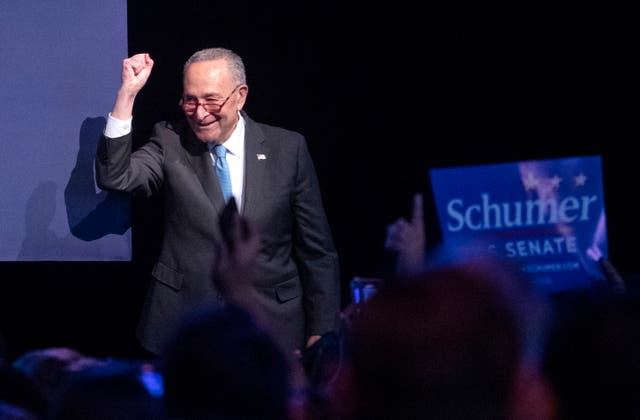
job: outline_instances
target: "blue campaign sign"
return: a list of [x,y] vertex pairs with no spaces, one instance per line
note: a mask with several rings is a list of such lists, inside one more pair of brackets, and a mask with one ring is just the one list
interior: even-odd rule
[[607,258],[607,236],[601,164],[600,156],[588,156],[484,165],[434,169],[430,171],[433,192],[442,234],[443,246],[449,249],[461,248],[469,244],[482,244],[482,249],[514,262],[538,286],[547,291],[558,291],[587,288],[604,278],[599,261]]

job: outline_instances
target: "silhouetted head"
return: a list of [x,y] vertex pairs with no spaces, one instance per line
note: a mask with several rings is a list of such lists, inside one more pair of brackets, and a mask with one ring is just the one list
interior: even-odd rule
[[165,420],[163,399],[150,390],[141,378],[142,371],[140,366],[137,362],[111,361],[105,364],[87,368],[74,373],[69,379],[55,400],[52,406],[50,420],[110,420],[114,419],[129,420]]
[[289,388],[288,364],[285,355],[271,337],[257,325],[247,312],[230,304],[223,308],[200,309],[186,318],[162,356],[162,370],[164,378],[165,396],[169,415],[176,418],[273,419],[286,419]]
[[343,387],[354,397],[352,401],[340,401],[353,416],[364,419],[394,418],[465,419],[507,419],[517,380],[529,343],[529,329],[524,312],[533,309],[524,283],[512,272],[489,261],[477,260],[440,267],[401,282],[389,284],[361,306],[346,330],[346,349],[349,361],[338,388]]

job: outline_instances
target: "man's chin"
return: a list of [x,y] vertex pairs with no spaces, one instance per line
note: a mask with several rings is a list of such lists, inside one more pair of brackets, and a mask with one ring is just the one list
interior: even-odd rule
[[216,130],[199,128],[193,129],[193,126],[192,128],[195,135],[200,141],[205,142],[211,142],[216,140],[218,135],[218,134]]
[[201,136],[196,134],[196,138],[202,142],[208,143],[210,142],[214,142],[215,140],[214,138],[204,137]]
[[198,124],[198,122],[193,120],[188,120],[190,126],[192,131],[199,140],[203,142],[212,142],[221,143],[224,138],[228,137],[228,132],[223,129],[222,120],[221,118],[218,118],[207,124]]

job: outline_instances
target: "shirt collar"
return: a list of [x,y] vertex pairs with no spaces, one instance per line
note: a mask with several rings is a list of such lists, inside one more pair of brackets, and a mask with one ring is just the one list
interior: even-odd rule
[[[231,135],[223,144],[227,151],[236,157],[243,158],[244,153],[245,123],[243,116],[239,112],[239,118],[235,128]],[[216,145],[212,141],[209,145],[210,151]]]

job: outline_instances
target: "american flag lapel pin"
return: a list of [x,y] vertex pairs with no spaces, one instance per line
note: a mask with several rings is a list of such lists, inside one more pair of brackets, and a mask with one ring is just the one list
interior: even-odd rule
[[258,154],[256,155],[258,160],[266,160],[266,155],[264,154]]

